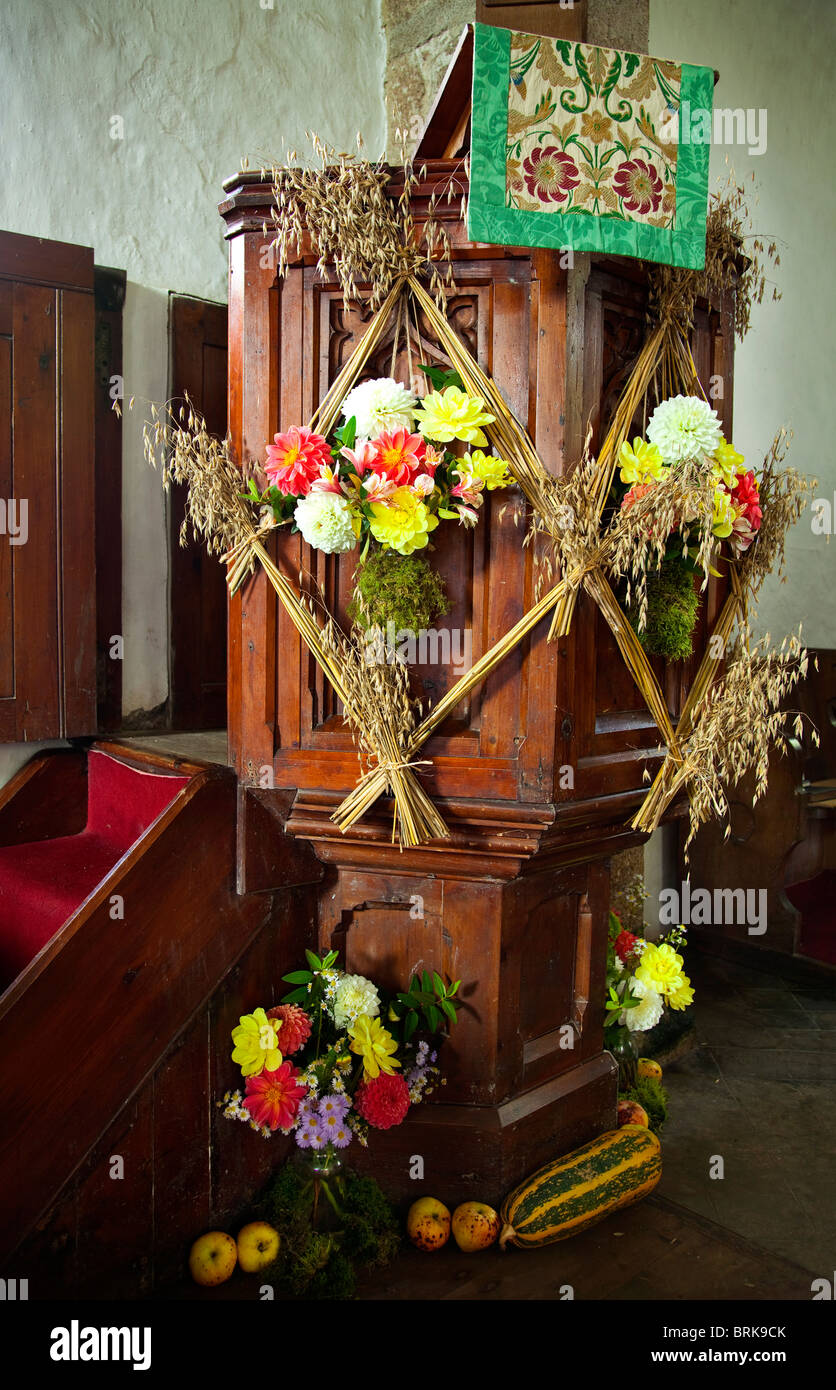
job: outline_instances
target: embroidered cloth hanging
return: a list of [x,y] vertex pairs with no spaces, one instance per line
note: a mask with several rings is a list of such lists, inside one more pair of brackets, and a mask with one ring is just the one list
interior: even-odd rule
[[[704,266],[710,142],[696,138],[710,126],[714,81],[713,70],[573,41],[553,39],[476,24],[475,35],[468,232],[472,239],[492,243],[604,252],[697,269]],[[704,112],[708,118],[695,123],[694,114]]]

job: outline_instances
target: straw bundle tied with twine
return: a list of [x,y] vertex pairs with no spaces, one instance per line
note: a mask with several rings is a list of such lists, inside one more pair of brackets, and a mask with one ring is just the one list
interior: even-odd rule
[[[386,792],[394,797],[392,838],[409,847],[449,836],[446,824],[415,775],[420,749],[464,697],[493,671],[552,609],[550,639],[569,631],[579,588],[585,587],[601,611],[667,745],[667,755],[632,824],[645,832],[655,828],[669,803],[685,785],[692,793],[692,827],[723,804],[714,768],[728,764],[710,759],[723,719],[738,722],[744,667],[763,706],[756,737],[735,736],[737,756],[763,776],[764,738],[780,741],[778,704],[806,668],[806,654],[797,642],[781,653],[749,652],[747,600],[782,553],[786,531],[802,509],[805,483],[790,470],[778,471],[782,456],[776,439],[763,477],[764,522],[758,541],[731,572],[731,587],[676,728],[651,665],[606,576],[630,571],[627,555],[639,553],[632,576],[641,589],[653,545],[645,543],[649,518],[693,514],[694,486],[687,478],[660,485],[602,532],[601,521],[623,442],[652,389],[657,399],[701,389],[687,337],[698,293],[727,289],[737,271],[739,204],[712,208],[705,273],[659,268],[651,281],[655,323],[630,374],[597,460],[584,459],[567,479],[552,478],[496,386],[459,339],[442,310],[452,282],[449,240],[436,221],[434,198],[420,238],[410,211],[410,193],[418,179],[408,167],[403,192],[393,209],[380,168],[318,147],[321,170],[274,169],[276,241],[281,272],[306,235],[312,239],[321,269],[332,260],[346,300],[355,296],[358,280],[373,284],[373,320],[309,421],[325,437],[335,428],[346,395],[359,380],[394,317],[393,365],[401,332],[411,361],[410,308],[420,350],[419,310],[469,392],[482,397],[494,420],[487,430],[530,504],[533,522],[527,540],[543,533],[551,544],[540,575],[561,575],[425,715],[409,693],[407,671],[401,663],[371,664],[362,645],[339,628],[325,607],[294,586],[272,558],[265,543],[275,523],[270,513],[257,523],[228,444],[212,439],[195,410],[153,412],[145,449],[152,462],[162,455],[164,481],[188,482],[187,516],[194,532],[227,561],[229,593],[234,593],[258,564],[340,700],[365,770],[331,818],[344,833]],[[744,632],[722,689],[713,686],[737,626]],[[749,270],[750,295],[764,292],[762,272]],[[655,545],[659,565],[664,543]],[[738,310],[738,326],[749,317]]]

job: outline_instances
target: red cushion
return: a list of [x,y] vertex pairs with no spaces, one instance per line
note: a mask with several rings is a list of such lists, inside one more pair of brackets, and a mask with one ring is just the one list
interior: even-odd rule
[[168,806],[190,778],[161,775],[131,767],[102,752],[91,750],[88,756],[88,817],[86,829],[79,834],[0,848],[0,989],[6,987],[98,886],[126,852]]

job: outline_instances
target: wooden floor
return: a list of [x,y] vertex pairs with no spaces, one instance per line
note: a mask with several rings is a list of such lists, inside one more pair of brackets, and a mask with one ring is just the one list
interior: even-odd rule
[[579,1300],[809,1300],[813,1272],[746,1241],[726,1229],[660,1197],[653,1196],[641,1204],[571,1240],[539,1250],[491,1250],[470,1256],[448,1248],[430,1256],[409,1248],[390,1269],[362,1284],[359,1297],[366,1300],[558,1300],[569,1297]]

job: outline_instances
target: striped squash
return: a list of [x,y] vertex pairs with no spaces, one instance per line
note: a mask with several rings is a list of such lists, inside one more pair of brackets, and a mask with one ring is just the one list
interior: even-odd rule
[[512,1191],[502,1203],[500,1244],[503,1248],[509,1243],[522,1247],[534,1247],[550,1244],[581,1232],[608,1215],[642,1198],[654,1188],[661,1176],[661,1149],[657,1136],[643,1126],[625,1125],[614,1131],[606,1132],[590,1143],[542,1167]]

